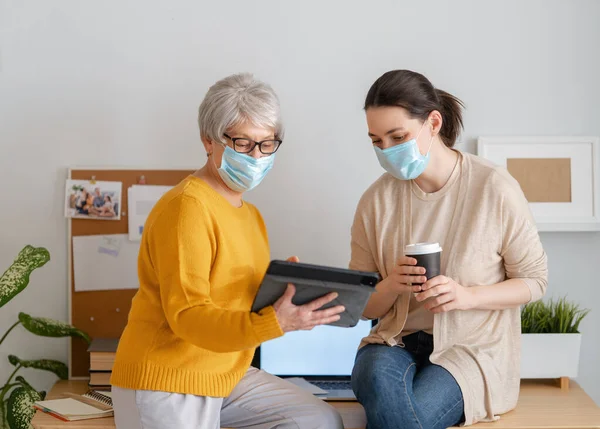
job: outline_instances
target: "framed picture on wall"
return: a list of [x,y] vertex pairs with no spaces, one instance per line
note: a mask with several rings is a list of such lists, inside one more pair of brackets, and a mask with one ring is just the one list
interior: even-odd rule
[[518,181],[529,203],[539,231],[600,231],[600,142],[598,137],[494,137],[478,137],[478,155],[508,169],[509,173]]

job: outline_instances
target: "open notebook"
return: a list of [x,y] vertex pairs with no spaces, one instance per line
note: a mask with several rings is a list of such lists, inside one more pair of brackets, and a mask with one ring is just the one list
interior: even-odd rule
[[66,398],[34,402],[34,407],[59,419],[66,421],[72,421],[108,417],[113,415],[112,401],[110,392],[100,392],[91,390],[83,395],[72,394],[70,393],[65,394]]

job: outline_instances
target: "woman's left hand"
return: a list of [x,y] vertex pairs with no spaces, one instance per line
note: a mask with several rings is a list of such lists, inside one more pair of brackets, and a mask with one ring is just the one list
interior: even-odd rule
[[440,313],[455,310],[468,310],[475,307],[473,295],[469,289],[459,284],[452,279],[448,277],[440,275],[429,280],[421,286],[414,286],[414,292],[418,292],[415,299],[420,302],[427,300],[424,307],[433,313]]

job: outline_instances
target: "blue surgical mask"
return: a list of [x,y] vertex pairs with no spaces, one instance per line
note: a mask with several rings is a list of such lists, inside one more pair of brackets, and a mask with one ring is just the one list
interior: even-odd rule
[[227,186],[232,190],[238,192],[243,192],[248,191],[258,186],[273,166],[275,154],[259,158],[255,158],[251,156],[237,152],[229,146],[225,146],[220,168],[218,168],[218,173]]
[[417,140],[426,122],[425,122],[421,128],[417,137],[410,140],[404,143],[400,144],[384,149],[373,146],[380,164],[387,172],[396,178],[402,180],[410,180],[415,179],[423,173],[429,161],[431,145],[433,141],[433,136],[430,142],[429,148],[426,155],[421,155],[417,142]]

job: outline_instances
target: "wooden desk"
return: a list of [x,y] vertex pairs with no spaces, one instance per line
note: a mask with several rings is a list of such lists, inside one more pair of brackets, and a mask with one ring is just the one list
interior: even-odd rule
[[[600,428],[600,410],[591,399],[575,382],[571,382],[571,388],[567,391],[561,390],[554,381],[522,381],[521,393],[517,409],[504,415],[498,422],[476,424],[476,429],[526,429],[567,428],[571,429]],[[107,418],[65,423],[51,416],[38,411],[32,422],[34,429],[115,429],[114,418]],[[361,429],[365,427],[365,417],[363,409],[358,403],[346,402],[333,403],[341,414],[346,428],[351,429]],[[63,392],[84,393],[87,388],[86,382],[76,381],[58,381],[48,394],[48,399],[54,399],[60,397]]]

